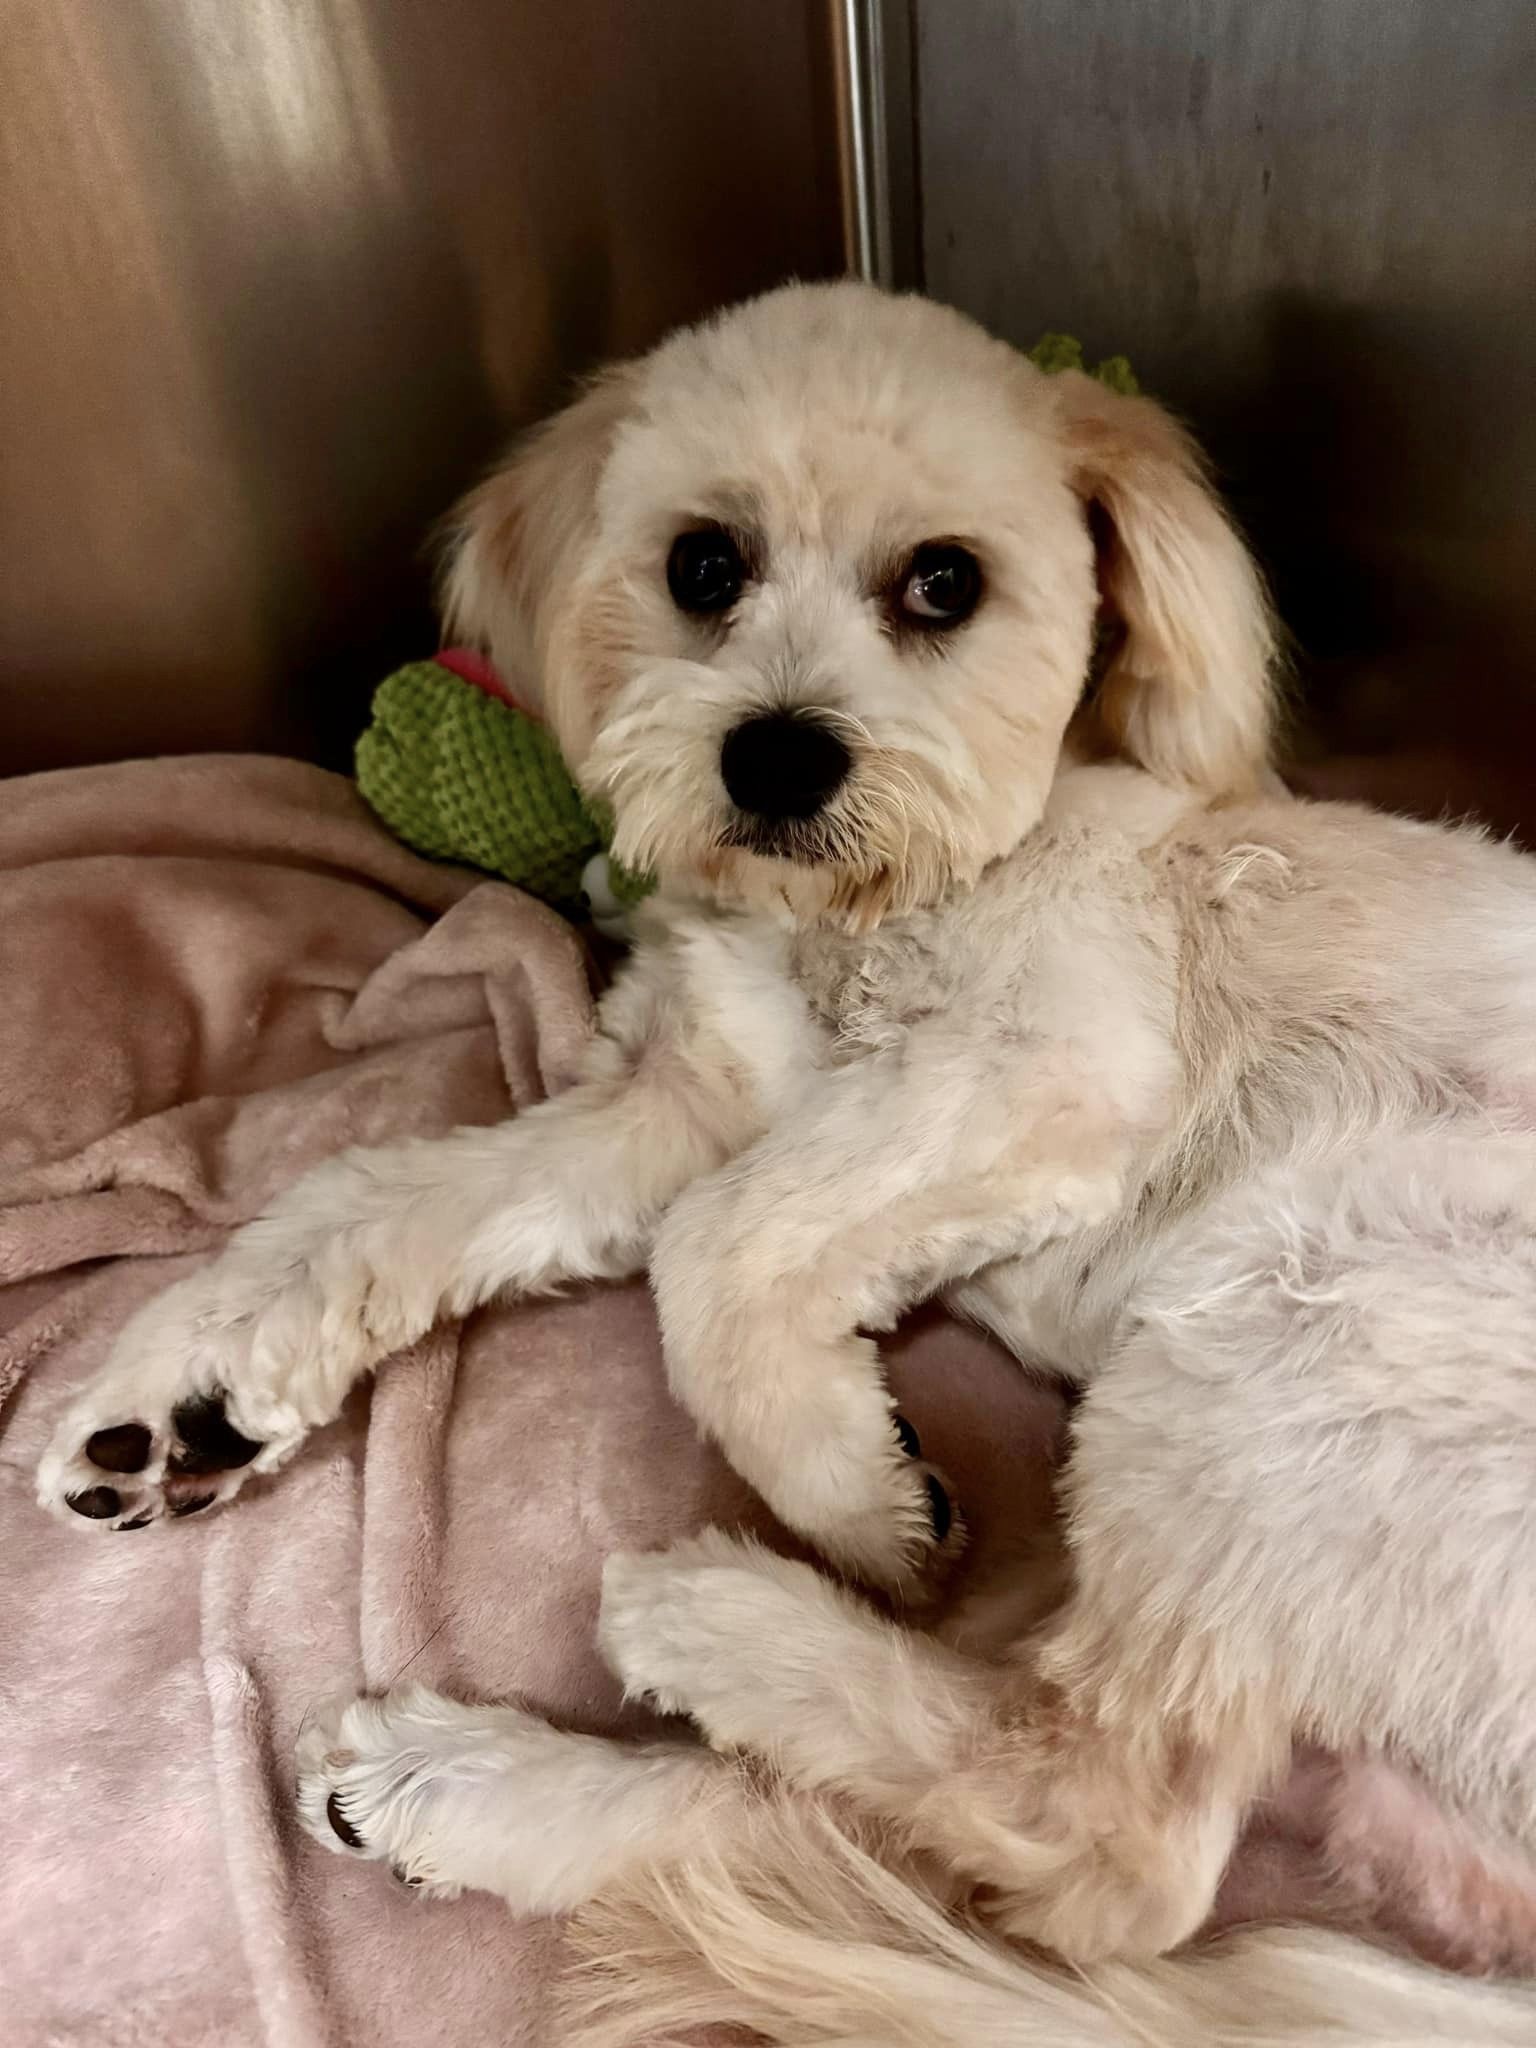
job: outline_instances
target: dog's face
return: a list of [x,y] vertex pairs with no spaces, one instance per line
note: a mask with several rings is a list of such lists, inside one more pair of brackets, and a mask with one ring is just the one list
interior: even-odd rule
[[[1181,437],[1152,405],[1111,395],[1080,376],[1048,378],[961,316],[928,302],[841,285],[787,288],[674,337],[641,362],[607,374],[467,503],[447,589],[450,624],[477,638],[549,718],[580,782],[612,804],[620,859],[745,900],[859,927],[967,884],[1039,821],[1075,713],[1074,745],[1125,752],[1157,773],[1218,791],[1261,773],[1267,740],[1269,635],[1260,586]],[[1088,713],[1079,711],[1102,604],[1120,641]]]

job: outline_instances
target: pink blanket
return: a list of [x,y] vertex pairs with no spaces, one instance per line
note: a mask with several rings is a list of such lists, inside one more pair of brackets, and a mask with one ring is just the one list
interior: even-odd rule
[[[492,2048],[546,2048],[558,1929],[515,1922],[490,1898],[423,1903],[381,1870],[328,1857],[292,1824],[289,1761],[302,1716],[334,1691],[386,1686],[401,1671],[469,1697],[518,1697],[579,1726],[621,1729],[626,1717],[591,1645],[600,1560],[611,1547],[655,1545],[708,1519],[753,1520],[754,1504],[667,1399],[647,1294],[639,1284],[481,1314],[402,1356],[282,1473],[216,1516],[120,1535],[58,1526],[34,1506],[31,1471],[54,1416],[129,1313],[311,1162],[343,1146],[504,1117],[565,1081],[591,1023],[586,962],[569,928],[512,889],[421,862],[385,837],[342,780],[294,763],[220,757],[35,776],[0,791],[0,1534],[0,1974],[7,2048]],[[1321,1759],[1298,1770],[1286,1799],[1257,1821],[1224,1891],[1222,1918],[1287,1910],[1381,1923],[1428,1951],[1487,1963],[1536,1934],[1536,1893],[1521,1891],[1510,1937],[1474,1861],[1436,1874],[1445,1897],[1466,1895],[1496,1935],[1466,1951],[1393,1897],[1393,1872],[1423,1865],[1401,1798],[1385,1858],[1369,1781]],[[927,1316],[892,1347],[892,1378],[928,1449],[956,1476],[976,1538],[966,1577],[973,1588],[1046,1523],[1062,1404],[980,1339]],[[1343,1821],[1355,1834],[1353,1874],[1325,1884]]]
[[[68,772],[7,784],[0,802],[0,1377],[4,1571],[0,1581],[0,1973],[7,2048],[298,2048],[543,2047],[556,1931],[514,1922],[490,1899],[424,1904],[380,1871],[330,1858],[297,1832],[289,1814],[290,1754],[303,1713],[333,1691],[384,1685],[400,1670],[468,1696],[520,1697],[583,1726],[621,1726],[616,1690],[591,1648],[598,1569],[609,1548],[657,1543],[710,1517],[741,1518],[752,1505],[666,1398],[648,1297],[639,1284],[483,1314],[416,1347],[285,1470],[219,1516],[116,1536],[58,1526],[33,1505],[31,1472],[54,1415],[129,1313],[312,1161],[342,1146],[503,1117],[563,1082],[590,1023],[587,969],[569,928],[512,889],[421,862],[383,835],[342,780],[294,763],[217,757]],[[967,1475],[967,1510],[983,1526],[1042,1503],[1058,1406],[978,1340],[929,1322],[907,1339],[895,1368],[925,1442],[963,1474],[967,1447],[1009,1432],[1020,1449],[1011,1463]]]

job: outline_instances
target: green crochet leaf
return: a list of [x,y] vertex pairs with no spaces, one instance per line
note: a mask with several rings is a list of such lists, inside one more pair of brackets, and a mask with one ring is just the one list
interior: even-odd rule
[[1050,375],[1067,370],[1077,370],[1090,375],[1110,389],[1127,396],[1140,396],[1140,386],[1126,357],[1117,355],[1106,359],[1090,370],[1085,361],[1081,342],[1068,335],[1052,332],[1042,336],[1028,354],[1035,366]]

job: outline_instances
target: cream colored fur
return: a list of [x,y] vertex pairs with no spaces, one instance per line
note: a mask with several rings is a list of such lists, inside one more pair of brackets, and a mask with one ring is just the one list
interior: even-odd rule
[[[86,1439],[113,1423],[151,1424],[156,1452],[138,1491],[154,1507],[173,1407],[222,1389],[231,1421],[277,1466],[387,1352],[439,1315],[506,1292],[649,1268],[682,1400],[783,1519],[848,1577],[916,1600],[944,1571],[961,1537],[934,1527],[930,1479],[898,1442],[871,1332],[934,1292],[1084,1390],[1067,1482],[1071,1585],[1060,1611],[997,1658],[964,1653],[899,1629],[805,1568],[711,1534],[673,1554],[610,1564],[604,1646],[631,1689],[693,1714],[714,1750],[593,1745],[512,1712],[411,1695],[358,1703],[315,1725],[303,1759],[302,1805],[318,1836],[340,1852],[389,1856],[416,1878],[498,1890],[522,1911],[584,1904],[607,2014],[572,2022],[592,2044],[734,2016],[782,2043],[1536,2041],[1536,1998],[1436,1977],[1341,1939],[1256,1933],[1210,1954],[1158,1961],[1204,1921],[1241,1819],[1298,1739],[1390,1751],[1484,1831],[1536,1850],[1536,867],[1473,835],[1288,800],[1269,769],[1272,634],[1255,572],[1183,439],[1157,409],[1077,379],[1049,380],[956,314],[852,286],[790,288],[675,338],[599,384],[469,503],[448,585],[456,627],[534,687],[585,785],[613,802],[619,853],[663,880],[633,961],[605,1003],[589,1079],[504,1129],[348,1157],[303,1180],[211,1270],[151,1305],[83,1396],[43,1464],[49,1506],[91,1480]],[[719,747],[727,730],[763,708],[815,709],[845,739],[853,767],[824,813],[783,858],[747,849],[734,829]],[[920,640],[890,629],[879,593],[925,540],[963,541],[981,561],[986,591],[974,618]],[[702,625],[672,604],[663,571],[673,536],[703,520],[748,536],[756,574],[724,622]],[[1097,688],[1084,692],[1102,590],[1118,636]],[[326,1819],[334,1800],[366,1846],[349,1851]]]

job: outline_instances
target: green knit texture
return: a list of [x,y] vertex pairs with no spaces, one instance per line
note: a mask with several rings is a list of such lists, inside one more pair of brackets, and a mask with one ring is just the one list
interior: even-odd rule
[[[357,786],[373,810],[397,837],[427,857],[469,865],[506,879],[570,917],[583,918],[590,908],[582,885],[583,870],[610,843],[612,822],[603,807],[586,802],[572,781],[552,734],[538,721],[431,660],[409,664],[388,677],[374,694],[371,723],[356,743]],[[1140,388],[1127,360],[1116,355],[1088,369],[1078,340],[1050,332],[1030,352],[1030,360],[1047,373],[1082,370],[1116,392],[1135,396]],[[613,897],[626,909],[654,887],[653,877],[629,873],[609,858],[607,880]]]
[[1086,363],[1081,343],[1071,336],[1054,332],[1043,335],[1028,354],[1030,362],[1047,374],[1056,374],[1066,370],[1075,370],[1089,375],[1111,390],[1126,396],[1140,396],[1140,386],[1127,358],[1120,356],[1108,357],[1092,368]]
[[[388,677],[374,694],[371,723],[357,742],[355,761],[357,784],[369,805],[396,836],[429,858],[455,861],[498,875],[572,917],[588,910],[581,877],[588,862],[607,847],[611,827],[601,810],[586,803],[570,777],[553,736],[544,725],[430,660],[409,664]],[[652,883],[609,862],[609,879],[615,898],[627,905],[647,892]]]

